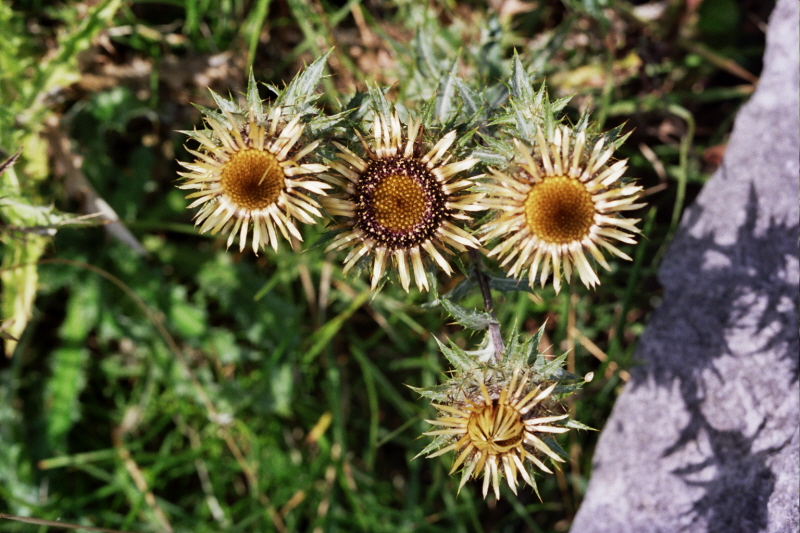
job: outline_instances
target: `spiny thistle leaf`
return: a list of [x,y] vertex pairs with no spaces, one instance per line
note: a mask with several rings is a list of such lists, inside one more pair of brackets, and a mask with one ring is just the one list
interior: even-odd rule
[[485,165],[495,167],[503,167],[508,163],[508,159],[498,154],[485,150],[478,149],[471,152],[469,156],[477,159]]
[[523,102],[532,102],[534,99],[534,93],[529,75],[526,70],[518,54],[515,49],[513,60],[512,72],[509,84],[512,97]]
[[209,91],[220,110],[233,114],[241,113],[241,109],[236,104],[234,101],[224,98],[209,88]]
[[478,115],[479,112],[486,107],[488,103],[483,95],[472,88],[458,76],[452,75],[455,86],[458,91],[462,101],[464,104],[464,110],[469,115]]
[[[485,147],[481,150],[476,150],[476,152],[486,152],[495,156],[497,163],[491,165],[498,167],[506,167],[510,161],[514,159],[516,151],[512,144],[489,135],[480,134],[481,141],[488,146],[488,151]],[[479,157],[477,154],[475,157]]]
[[492,324],[498,323],[489,313],[466,308],[459,305],[447,299],[440,299],[441,304],[450,315],[455,319],[457,323],[468,329],[479,331],[487,329]]
[[534,290],[530,287],[527,277],[516,279],[508,277],[489,276],[489,284],[492,289],[502,293],[517,292],[527,292],[534,293]]
[[592,431],[597,431],[596,429],[586,425],[576,420],[568,419],[563,422],[562,426],[573,429]]
[[442,447],[447,440],[447,436],[438,436],[427,446],[414,457],[414,459],[424,455],[427,455]]
[[422,28],[414,35],[413,48],[419,73],[425,78],[432,80],[438,79],[441,72],[433,48],[433,43],[431,39],[431,32],[426,31]]
[[422,396],[437,402],[441,402],[447,400],[447,395],[449,391],[449,387],[442,385],[432,387],[428,388],[420,388],[409,385],[406,386],[408,387]]
[[251,67],[248,79],[248,84],[246,96],[247,108],[253,111],[257,121],[262,122],[267,118],[263,110],[263,102],[259,93],[256,80],[255,80],[253,72]]
[[527,364],[533,364],[538,356],[542,337],[543,335],[546,324],[543,324],[537,331],[525,344],[524,350]]
[[278,96],[274,102],[274,106],[288,107],[293,107],[296,113],[305,113],[307,105],[318,98],[317,88],[321,80],[328,58],[332,52],[331,49],[308,66],[299,74],[282,90],[276,90]]
[[[569,455],[560,445],[553,437],[543,437],[542,440],[550,449],[553,452],[559,456],[564,459],[569,459]],[[563,423],[562,426],[566,426]]]
[[445,357],[456,370],[462,372],[468,372],[477,369],[480,365],[476,359],[455,345],[448,346],[438,340],[438,338],[434,337],[440,349]]
[[543,376],[553,379],[562,379],[568,376],[563,367],[566,360],[567,354],[565,353],[551,360],[544,357],[538,357],[534,354],[531,355],[536,358],[533,364],[533,370]]
[[436,93],[434,109],[434,117],[441,123],[447,123],[451,118],[455,108],[454,100],[456,91],[456,81],[458,66],[460,59],[458,55],[453,61],[451,68],[442,76]]
[[378,113],[384,123],[390,123],[390,118],[392,114],[392,106],[386,98],[384,92],[384,90],[376,86],[370,87],[368,92],[371,103],[372,109],[374,112]]

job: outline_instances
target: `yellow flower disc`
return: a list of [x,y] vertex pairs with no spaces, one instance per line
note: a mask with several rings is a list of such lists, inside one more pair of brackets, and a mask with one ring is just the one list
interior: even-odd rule
[[593,225],[596,209],[590,193],[579,180],[563,176],[553,176],[533,185],[524,202],[525,219],[532,233],[545,242],[563,244],[582,240],[588,235]]
[[285,174],[276,156],[267,151],[249,149],[234,153],[229,161],[222,166],[220,183],[225,195],[233,201],[239,208],[251,211],[255,211],[267,208],[278,200],[279,196],[285,185]]
[[487,405],[480,408],[472,414],[467,425],[467,433],[470,437],[470,441],[479,451],[494,455],[503,454],[521,444],[524,437],[525,425],[518,410],[508,405]]
[[377,222],[384,227],[393,231],[408,231],[424,220],[428,208],[424,188],[415,180],[409,176],[398,174],[394,174],[387,177],[377,184],[373,198],[374,215]]

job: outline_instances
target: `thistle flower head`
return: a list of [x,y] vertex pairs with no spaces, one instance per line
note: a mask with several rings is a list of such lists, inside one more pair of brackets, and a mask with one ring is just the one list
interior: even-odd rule
[[432,458],[454,450],[456,456],[449,473],[462,469],[459,491],[470,478],[483,477],[482,491],[485,498],[490,488],[498,499],[500,494],[500,479],[504,480],[516,495],[519,477],[538,492],[534,476],[535,470],[552,473],[546,462],[563,462],[559,448],[549,436],[566,432],[572,427],[587,427],[568,419],[560,403],[560,398],[578,387],[564,384],[563,357],[547,360],[538,354],[536,348],[541,337],[541,330],[533,339],[522,345],[512,340],[502,361],[487,363],[483,356],[486,349],[475,352],[465,352],[456,347],[440,345],[446,357],[455,367],[452,377],[438,387],[415,390],[432,401],[439,417],[427,421],[438,428],[424,433],[435,438],[420,454]]
[[527,273],[532,287],[538,275],[542,287],[552,271],[555,292],[560,291],[562,272],[568,282],[574,269],[587,287],[599,285],[599,279],[588,259],[587,254],[606,269],[610,269],[601,249],[619,257],[630,260],[612,241],[634,244],[638,220],[622,217],[623,212],[640,208],[643,204],[636,203],[641,187],[623,182],[627,161],[610,162],[613,152],[602,139],[587,147],[587,133],[582,129],[576,132],[565,126],[554,128],[553,135],[547,139],[541,127],[536,134],[536,143],[533,149],[519,140],[514,141],[520,163],[512,173],[490,169],[491,182],[486,185],[489,197],[483,203],[498,211],[499,216],[481,229],[482,241],[488,243],[496,240],[488,255],[500,258],[509,275],[519,278]]
[[338,187],[342,193],[324,198],[323,204],[330,214],[340,218],[339,229],[344,230],[328,245],[328,250],[350,249],[344,261],[345,273],[366,256],[372,260],[371,286],[374,290],[392,260],[403,288],[408,291],[412,275],[418,288],[425,291],[429,288],[424,263],[429,258],[448,274],[453,272],[445,254],[479,247],[478,241],[455,222],[470,219],[464,212],[484,209],[478,202],[482,194],[465,193],[473,185],[472,178],[457,177],[476,165],[477,159],[452,160],[448,152],[456,139],[456,131],[449,131],[429,147],[422,138],[422,126],[420,119],[410,119],[404,127],[397,113],[383,110],[376,104],[372,124],[372,143],[367,142],[356,129],[362,147],[359,154],[341,144],[334,143],[339,150],[338,159],[329,163],[333,173],[323,175],[323,179]]
[[542,440],[541,435],[567,432],[568,428],[549,424],[568,418],[566,414],[553,415],[550,396],[556,386],[555,382],[545,387],[533,384],[530,373],[526,372],[521,377],[518,372],[513,374],[510,381],[496,381],[482,382],[454,390],[450,402],[432,405],[439,411],[439,418],[427,422],[443,428],[423,433],[425,435],[446,437],[441,448],[426,456],[432,458],[454,450],[457,454],[450,471],[451,475],[463,465],[459,491],[470,477],[483,476],[483,496],[487,496],[490,484],[498,499],[501,474],[513,492],[517,494],[517,478],[521,477],[528,485],[535,486],[530,467],[534,466],[546,473],[553,473],[541,459],[547,457],[555,461],[564,461]]
[[228,248],[238,237],[240,252],[251,239],[254,253],[268,244],[278,250],[278,232],[287,240],[291,237],[303,240],[295,221],[311,224],[321,215],[319,203],[310,195],[324,195],[331,185],[310,177],[328,168],[320,164],[300,162],[317,148],[319,141],[306,143],[302,141],[308,115],[316,111],[307,103],[315,97],[312,92],[321,73],[326,56],[313,64],[278,95],[274,107],[265,109],[259,96],[254,77],[250,75],[246,108],[212,93],[219,107],[219,111],[201,108],[206,128],[185,133],[199,144],[196,148],[186,148],[195,161],[179,163],[188,171],[179,173],[182,179],[179,189],[194,190],[186,197],[193,200],[189,208],[200,207],[194,218],[200,232],[228,234]]

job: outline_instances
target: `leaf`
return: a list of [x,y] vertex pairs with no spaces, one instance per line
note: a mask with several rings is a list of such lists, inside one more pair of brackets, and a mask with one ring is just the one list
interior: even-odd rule
[[504,168],[508,166],[509,161],[513,160],[515,154],[515,150],[513,145],[507,141],[498,139],[488,135],[480,135],[482,141],[496,154],[502,158],[496,166],[500,168]]
[[537,113],[534,108],[517,100],[511,100],[510,105],[512,110],[517,131],[521,139],[529,144],[533,143],[535,138],[536,128],[542,122],[540,113]]
[[509,364],[513,368],[522,368],[527,366],[527,349],[528,343],[526,343],[521,346],[519,344],[519,336],[516,331],[512,331],[506,348],[505,357]]
[[459,305],[447,299],[441,299],[440,302],[447,312],[455,319],[457,323],[466,328],[478,331],[485,330],[492,324],[497,324],[496,320],[488,313],[466,308]]
[[309,102],[318,98],[317,88],[321,80],[328,59],[333,50],[331,49],[294,77],[287,87],[280,92],[278,97],[273,104],[276,107],[293,107],[296,112],[304,112],[303,106]]
[[569,459],[569,455],[554,438],[547,436],[542,438],[542,441],[554,452],[558,455],[565,459]]
[[241,113],[241,109],[236,105],[236,103],[228,99],[224,98],[211,89],[208,89],[220,110],[233,114]]
[[414,458],[427,455],[441,448],[445,445],[449,443],[452,439],[451,437],[439,435],[429,444],[421,451],[417,454]]
[[189,300],[187,295],[188,291],[184,285],[175,285],[170,292],[169,321],[179,335],[184,337],[193,338],[201,337],[205,333],[208,319],[206,306]]
[[486,150],[477,149],[469,154],[469,157],[476,158],[485,165],[495,167],[503,167],[507,165],[508,159],[493,152],[490,152]]
[[453,61],[451,68],[444,75],[440,81],[437,90],[434,107],[434,116],[440,123],[444,123],[448,121],[453,112],[454,106],[453,101],[456,91],[456,82],[458,65],[460,58],[457,56]]
[[597,429],[593,428],[582,423],[576,420],[570,419],[566,419],[561,425],[568,428],[573,429],[592,431],[597,431]]
[[434,337],[440,349],[445,357],[451,364],[457,370],[465,372],[476,369],[480,366],[479,362],[472,356],[458,347],[452,344],[448,346],[444,344]]
[[522,278],[518,279],[509,277],[503,277],[489,276],[489,283],[491,288],[500,292],[506,293],[513,292],[527,292],[534,293],[534,291],[529,284],[528,278]]
[[[216,110],[212,109],[193,103],[192,105],[197,109],[205,116],[210,118],[224,125],[227,121],[227,117],[222,113]],[[189,132],[185,132],[187,135],[192,136]],[[208,133],[211,130],[203,130]]]
[[515,49],[513,60],[512,72],[510,82],[511,95],[516,99],[526,103],[532,102],[534,93],[529,75],[526,70],[519,56]]
[[534,336],[529,339],[525,344],[526,364],[533,364],[539,355],[539,348],[546,324],[546,321],[537,331]]
[[441,75],[439,70],[433,49],[433,44],[430,38],[431,32],[426,28],[421,28],[416,34],[413,43],[418,72],[425,78],[429,80],[436,79]]
[[308,123],[306,133],[312,137],[320,137],[331,131],[338,124],[346,118],[353,110],[347,110],[333,115],[323,114],[314,118]]
[[417,393],[426,398],[439,402],[445,402],[448,398],[448,392],[450,391],[450,387],[446,385],[439,385],[428,388],[420,388],[409,385],[405,385]]
[[374,86],[369,89],[369,94],[373,111],[379,115],[386,124],[390,123],[391,112],[392,108],[385,96],[384,91],[376,86]]
[[247,107],[249,111],[254,113],[257,122],[264,122],[266,118],[263,107],[263,101],[258,90],[257,83],[254,77],[253,71],[251,67],[248,79],[248,84],[246,96]]
[[464,104],[465,110],[468,115],[476,115],[481,109],[485,107],[487,103],[485,98],[481,94],[474,90],[458,76],[453,76],[454,83]]
[[534,355],[536,358],[533,364],[533,370],[538,374],[548,379],[553,379],[558,380],[567,377],[567,373],[563,369],[563,368],[567,355],[566,353],[551,360],[541,356]]

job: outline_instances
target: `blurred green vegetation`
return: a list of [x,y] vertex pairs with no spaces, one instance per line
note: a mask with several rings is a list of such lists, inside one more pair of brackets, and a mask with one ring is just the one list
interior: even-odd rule
[[[484,502],[473,483],[456,495],[457,478],[447,476],[451,458],[411,460],[427,443],[419,437],[434,411],[405,385],[428,387],[441,380],[446,367],[434,338],[451,338],[465,348],[477,343],[439,310],[421,307],[431,296],[391,286],[371,295],[363,278],[342,276],[338,259],[313,246],[301,253],[267,251],[258,257],[225,250],[224,239],[197,235],[175,183],[178,159],[188,160],[179,131],[198,126],[199,114],[189,103],[213,106],[207,86],[224,95],[241,93],[250,67],[259,81],[282,85],[303,65],[335,46],[323,87],[325,103],[344,101],[368,80],[392,87],[392,98],[418,98],[449,70],[458,56],[482,79],[505,79],[510,73],[499,67],[518,50],[537,83],[545,81],[554,96],[576,95],[565,112],[575,119],[585,108],[608,129],[619,125],[632,134],[618,156],[630,158],[630,175],[647,188],[649,207],[640,214],[644,235],[626,263],[616,263],[595,292],[576,285],[556,296],[549,287],[537,293],[497,293],[495,305],[506,335],[515,326],[530,335],[546,322],[544,348],[555,354],[570,350],[569,371],[597,375],[571,404],[572,418],[601,429],[630,368],[635,344],[660,294],[655,269],[682,211],[719,162],[735,111],[748,98],[760,69],[770,2],[709,0],[688,4],[674,0],[650,3],[579,0],[557,3],[276,0],[65,1],[3,0],[0,13],[0,163],[22,150],[0,177],[3,302],[6,355],[0,355],[0,513],[131,531],[392,531],[567,531],[588,481],[596,433],[572,431],[560,439],[571,460],[557,475],[538,478],[541,501],[528,489]],[[0,519],[2,531],[54,531],[59,529]],[[314,243],[322,230],[304,226],[306,243]],[[443,292],[459,281],[441,278]],[[465,305],[482,307],[477,295]],[[103,207],[105,217],[86,217]]]

